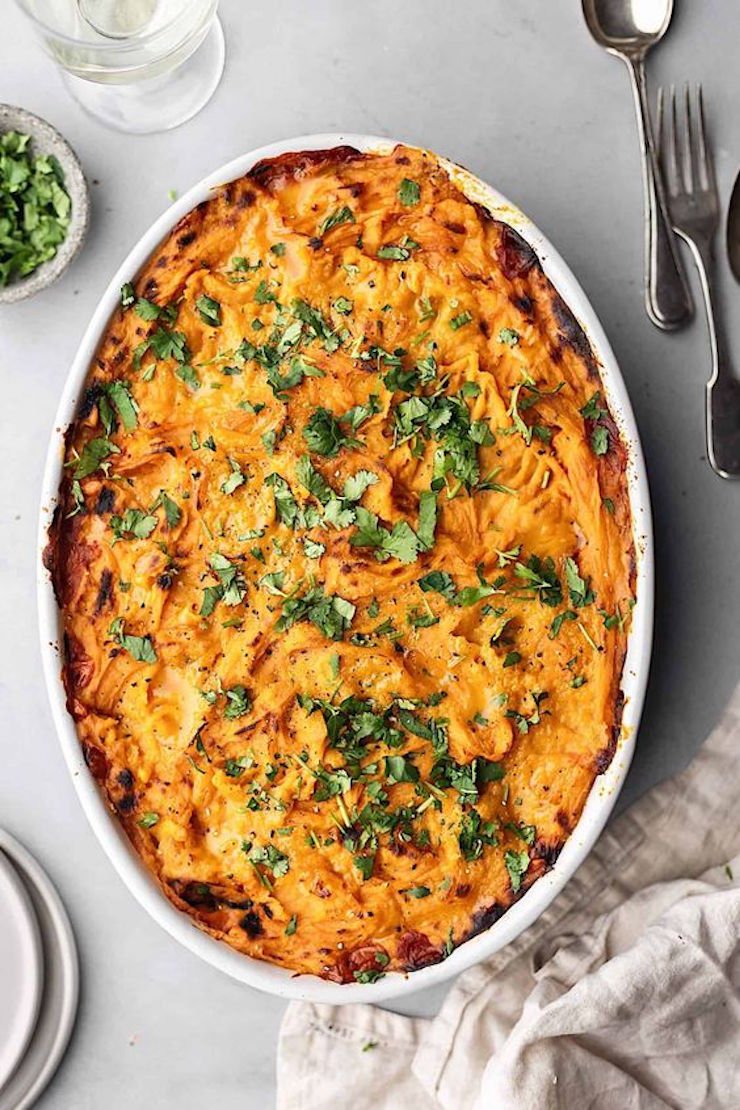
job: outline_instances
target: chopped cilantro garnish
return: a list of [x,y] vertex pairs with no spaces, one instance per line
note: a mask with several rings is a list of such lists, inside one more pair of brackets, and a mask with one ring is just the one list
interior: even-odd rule
[[100,468],[106,471],[106,461],[111,454],[119,454],[120,450],[114,443],[103,437],[98,437],[87,441],[78,459],[68,464],[74,467],[73,472],[74,479],[82,479],[88,477]]
[[598,456],[606,454],[610,445],[609,429],[603,421],[608,417],[608,411],[601,403],[601,391],[596,391],[589,400],[580,410],[582,416],[588,421],[593,423],[590,439],[593,451]]
[[186,384],[190,388],[194,391],[198,390],[201,384],[199,376],[192,366],[185,364],[181,364],[175,369],[176,376]]
[[405,235],[399,244],[385,244],[378,248],[377,255],[378,259],[397,261],[405,261],[409,259],[413,251],[419,249],[419,244]]
[[228,703],[223,715],[228,719],[236,719],[246,714],[251,707],[251,700],[245,686],[241,685],[236,685],[224,690]]
[[409,758],[399,755],[385,756],[385,771],[388,781],[393,784],[419,781],[420,775],[418,768],[413,765]]
[[419,516],[417,528],[418,545],[420,550],[428,551],[433,547],[437,518],[437,496],[435,491],[429,490],[420,492],[419,503]]
[[335,457],[344,446],[357,446],[357,441],[345,434],[339,420],[328,410],[319,406],[312,414],[303,430],[303,437],[310,451],[325,457]]
[[504,853],[504,861],[510,880],[513,893],[518,893],[521,887],[523,878],[528,869],[530,861],[529,855],[526,850],[519,852],[508,850]]
[[[137,417],[138,407],[131,394],[128,384],[120,379],[107,384],[104,388],[104,395],[110,399],[126,431],[130,431],[137,426],[138,419]],[[105,429],[110,432],[112,428]]]
[[227,495],[231,494],[238,488],[244,484],[246,480],[245,476],[238,461],[229,456],[228,460],[230,467],[230,473],[222,482],[220,486],[221,492]]
[[552,607],[558,606],[562,601],[562,590],[553,559],[548,556],[544,560],[533,554],[526,564],[519,562],[515,563],[514,572],[517,577],[538,592],[539,600],[545,605]]
[[374,854],[367,856],[353,856],[353,863],[360,873],[362,877],[363,881],[367,881],[372,875],[375,858]]
[[520,341],[520,335],[516,330],[506,327],[501,329],[500,329],[498,337],[500,342],[510,347],[514,347],[518,345]]
[[58,160],[52,154],[31,154],[31,136],[12,130],[0,135],[0,288],[19,277],[25,277],[54,256],[67,235],[71,212],[71,202],[64,185],[64,175]]
[[337,209],[326,217],[319,226],[319,235],[323,236],[330,230],[345,223],[354,223],[355,219],[351,209],[346,205]]
[[376,515],[359,505],[356,511],[357,530],[350,538],[350,542],[353,546],[374,548],[379,559],[394,557],[403,563],[412,563],[416,558],[420,549],[419,538],[404,519],[396,522],[390,530],[381,525]]
[[466,310],[450,319],[449,324],[450,328],[455,331],[472,322],[473,318],[472,314]]
[[211,297],[205,294],[201,294],[196,298],[195,305],[197,311],[201,318],[205,323],[215,327],[220,326],[222,322],[222,313],[221,304]]
[[430,572],[419,579],[419,586],[425,592],[437,592],[450,601],[454,597],[456,590],[454,580],[448,572],[436,570]]
[[400,184],[398,190],[398,196],[402,205],[409,207],[417,205],[420,199],[420,187],[418,183],[408,178],[404,178]]
[[111,622],[108,634],[138,662],[153,663],[157,661],[157,655],[150,636],[138,636],[125,633],[124,618],[120,617]]
[[311,621],[328,639],[339,640],[351,625],[356,610],[353,604],[337,595],[325,595],[323,587],[315,586],[302,595],[297,595],[287,598],[282,604],[282,614],[276,625],[277,631],[286,631],[298,622]]
[[243,841],[242,846],[243,851],[248,855],[250,862],[254,865],[260,865],[272,873],[273,877],[278,878],[285,876],[290,869],[289,857],[272,845],[257,846],[248,841]]
[[461,821],[458,839],[460,851],[464,859],[471,861],[478,859],[482,854],[485,846],[493,846],[497,845],[496,828],[495,822],[483,820],[479,812],[474,808],[464,814]]
[[603,425],[599,424],[593,430],[591,436],[591,445],[594,452],[597,456],[605,455],[609,448],[609,433],[607,428]]
[[578,615],[572,610],[566,610],[555,617],[550,625],[549,638],[553,639],[558,636],[563,624],[567,621],[578,621]]
[[593,603],[595,596],[588,582],[581,577],[576,562],[570,557],[565,557],[564,562],[565,578],[569,593],[571,604],[577,609]]
[[219,601],[223,601],[228,606],[236,606],[246,597],[246,585],[243,576],[237,566],[224,556],[217,552],[209,560],[210,566],[216,573],[219,579],[219,584],[214,586],[205,586],[200,612],[201,617],[210,617]]
[[141,510],[129,507],[122,515],[113,515],[110,519],[110,525],[115,537],[113,543],[127,539],[145,539],[149,537],[157,525],[158,521],[156,516],[148,514]]

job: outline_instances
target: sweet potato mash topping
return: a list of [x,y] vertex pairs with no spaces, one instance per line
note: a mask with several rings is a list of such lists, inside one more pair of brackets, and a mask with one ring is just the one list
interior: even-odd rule
[[93,364],[77,420],[70,430],[61,499],[48,551],[66,632],[65,684],[86,760],[136,848],[173,902],[234,948],[294,970],[360,983],[443,959],[466,938],[488,926],[552,864],[613,752],[621,716],[620,680],[632,600],[633,550],[623,450],[585,337],[522,238],[463,195],[432,154],[399,147],[389,154],[361,154],[349,148],[278,157],[221,189],[182,220],[123,295]]

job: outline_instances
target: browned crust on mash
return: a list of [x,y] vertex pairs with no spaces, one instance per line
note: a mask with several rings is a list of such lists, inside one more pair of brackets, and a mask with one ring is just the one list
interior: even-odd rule
[[86,761],[131,840],[170,900],[207,932],[250,955],[341,982],[371,982],[391,970],[411,971],[443,959],[466,938],[488,928],[553,862],[576,824],[595,777],[613,757],[623,709],[620,685],[636,575],[624,445],[602,394],[598,367],[585,335],[521,236],[463,195],[433,155],[410,148],[370,155],[345,147],[264,160],[181,219],[125,293],[93,361],[77,419],[68,434],[64,478],[46,557],[65,625],[64,683]]

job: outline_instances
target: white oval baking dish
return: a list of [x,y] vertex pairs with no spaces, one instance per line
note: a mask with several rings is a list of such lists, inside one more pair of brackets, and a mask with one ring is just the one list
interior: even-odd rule
[[189,916],[173,907],[133,849],[84,762],[72,718],[67,713],[61,677],[60,621],[52,585],[41,560],[60,482],[66,428],[73,419],[91,361],[109,319],[118,304],[120,285],[134,276],[179,219],[209,195],[213,189],[248,172],[258,161],[291,151],[322,149],[347,144],[364,151],[390,151],[397,141],[358,134],[320,134],[281,141],[240,156],[204,178],[156,220],[119,267],[102,296],[79,347],[63,391],[49,447],[43,481],[37,561],[37,584],[41,646],[45,678],[57,732],[79,799],[97,837],[125,884],[151,916],[178,941],[218,969],[249,985],[285,997],[328,1003],[380,1002],[436,984],[489,957],[520,934],[544,911],[589,853],[610,814],[630,765],[643,703],[651,650],[653,615],[653,551],[649,492],[643,456],[629,397],[613,353],[595,313],[571,271],[543,234],[501,194],[458,166],[442,161],[460,188],[499,219],[512,225],[534,249],[547,275],[586,332],[600,367],[604,390],[629,452],[628,483],[634,526],[637,563],[636,599],[622,681],[625,700],[621,737],[609,769],[595,781],[580,820],[552,869],[543,876],[491,928],[463,943],[446,961],[406,974],[392,973],[372,984],[338,984],[312,976],[298,975],[240,953],[200,931]]

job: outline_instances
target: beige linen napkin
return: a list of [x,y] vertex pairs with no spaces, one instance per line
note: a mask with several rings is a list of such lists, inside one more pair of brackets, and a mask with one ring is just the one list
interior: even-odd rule
[[546,913],[513,943],[486,962],[459,976],[436,1019],[411,1019],[363,1005],[340,1007],[292,1002],[285,1015],[278,1051],[278,1110],[393,1108],[416,1110],[476,1108],[650,1110],[657,1107],[740,1109],[740,688],[721,721],[687,771],[651,791],[605,830],[591,855]]

